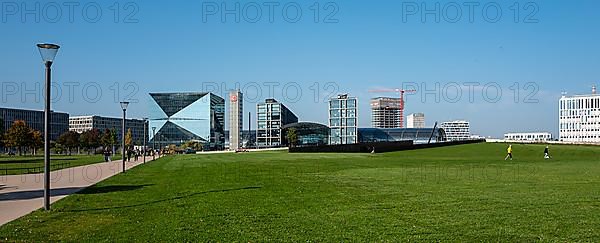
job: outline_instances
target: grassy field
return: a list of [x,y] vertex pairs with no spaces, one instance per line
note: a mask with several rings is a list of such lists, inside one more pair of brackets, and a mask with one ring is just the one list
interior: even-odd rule
[[[0,156],[0,176],[5,175],[14,175],[32,173],[38,173],[43,172],[43,168],[44,162],[43,155],[34,156],[28,155],[26,156]],[[51,155],[51,169],[54,170],[90,164],[104,162],[104,155],[81,155],[63,156]],[[112,159],[120,159],[120,156],[113,156]]]
[[131,172],[111,178],[57,203],[51,212],[37,211],[0,228],[0,240],[41,242],[46,241],[159,241],[163,242],[184,241],[387,241],[412,240],[439,241],[600,241],[600,147],[582,146],[551,146],[552,160],[543,160],[542,145],[514,145],[514,161],[504,161],[506,144],[475,144],[460,146],[380,154],[290,154],[283,152],[171,156],[134,168]]

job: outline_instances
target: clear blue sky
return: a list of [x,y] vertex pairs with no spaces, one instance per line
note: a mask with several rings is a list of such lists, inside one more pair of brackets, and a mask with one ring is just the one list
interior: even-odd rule
[[[226,21],[221,20],[222,3],[234,10],[236,1],[136,1],[126,6],[127,1],[117,1],[119,12],[115,23],[115,1],[85,2],[73,7],[72,22],[69,15],[70,7],[59,1],[57,6],[41,2],[37,13],[34,1],[25,1],[25,5],[4,5],[0,19],[2,38],[0,65],[1,94],[2,106],[43,109],[42,99],[28,91],[43,83],[43,67],[34,43],[53,42],[62,45],[54,66],[54,80],[62,92],[52,108],[75,115],[92,114],[120,116],[118,100],[132,97],[140,102],[131,105],[130,116],[145,117],[149,92],[176,91],[202,91],[219,83],[222,96],[237,83],[246,88],[246,97],[259,97],[245,103],[247,111],[255,112],[255,100],[268,98],[269,87],[274,85],[274,97],[285,102],[303,121],[327,122],[327,106],[322,100],[333,90],[326,84],[332,82],[338,93],[345,92],[360,97],[360,126],[370,127],[370,114],[368,102],[371,97],[395,94],[372,94],[369,89],[402,87],[408,83],[419,84],[418,94],[407,97],[407,113],[422,112],[426,114],[427,125],[432,126],[434,121],[465,119],[471,121],[473,133],[499,137],[503,132],[543,130],[557,134],[557,102],[561,92],[589,94],[592,84],[600,84],[600,14],[600,2],[592,0],[570,1],[533,1],[534,5],[526,5],[527,1],[483,1],[474,8],[473,22],[469,20],[469,7],[457,0],[463,15],[456,17],[456,6],[440,0],[439,24],[435,14],[426,15],[425,21],[421,20],[422,2],[428,10],[435,9],[435,1],[346,1],[326,5],[327,1],[283,1],[274,8],[273,23],[269,21],[269,6],[257,2],[263,11],[257,23],[249,23],[256,15],[256,5],[247,5],[248,1],[240,1],[240,22],[236,24],[235,15],[226,15]],[[297,5],[303,10],[296,24],[283,18],[283,7],[287,4],[288,19],[294,19]],[[440,101],[436,103],[434,95],[424,95],[423,88],[434,89],[437,82],[441,86],[437,90]],[[493,82],[495,86],[488,89],[491,98],[483,99],[484,85]],[[469,101],[468,82],[475,82],[473,102]],[[533,87],[539,88],[529,103],[522,103]],[[456,84],[461,84],[462,96],[454,103]],[[319,2],[318,24],[314,22],[314,2]],[[519,103],[514,101],[514,82],[519,84]],[[494,101],[496,87],[502,88],[502,97]],[[518,24],[515,19],[514,2],[519,3]],[[494,24],[495,10],[499,6],[503,11]],[[94,24],[96,7],[100,7],[102,13]],[[301,87],[302,95],[296,100],[296,87]],[[487,5],[488,14],[483,18],[483,7]],[[256,85],[262,88],[261,95],[257,96]],[[216,14],[205,14],[207,10],[215,10]],[[88,92],[87,97],[82,95],[84,87]],[[415,14],[407,15],[407,10],[414,10]],[[525,89],[528,82],[536,85]],[[337,8],[332,18],[326,18]],[[70,95],[69,85],[75,89]],[[284,97],[285,86],[289,94]]]

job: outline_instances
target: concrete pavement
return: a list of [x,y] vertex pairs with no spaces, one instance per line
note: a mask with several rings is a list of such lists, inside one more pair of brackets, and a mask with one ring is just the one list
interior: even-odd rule
[[[38,209],[43,207],[43,174],[38,174],[16,175],[0,176],[0,226],[30,213]],[[116,161],[99,163],[59,170],[51,172],[51,204],[65,197],[97,183],[114,175],[121,173],[122,169],[121,159]],[[143,157],[139,157],[138,161],[126,162],[126,170],[127,170],[143,163]],[[152,161],[152,156],[146,156],[146,162]]]

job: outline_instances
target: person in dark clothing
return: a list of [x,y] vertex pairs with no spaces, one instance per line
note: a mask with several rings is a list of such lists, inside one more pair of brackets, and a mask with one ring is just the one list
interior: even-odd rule
[[132,153],[133,152],[129,149],[128,151],[127,149],[127,162],[130,162]]
[[549,154],[549,148],[547,145],[544,150],[544,159],[548,159],[551,158]]
[[109,153],[108,149],[105,149],[103,153],[104,154],[104,158],[105,162],[108,162],[109,161],[110,151]]

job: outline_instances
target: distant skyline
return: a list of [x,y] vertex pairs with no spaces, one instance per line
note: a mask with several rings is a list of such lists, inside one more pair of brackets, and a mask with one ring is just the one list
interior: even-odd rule
[[[563,91],[569,94],[590,94],[592,85],[600,85],[600,34],[598,30],[600,1],[585,0],[576,2],[540,1],[484,1],[474,7],[467,1],[384,1],[370,2],[348,1],[284,1],[275,6],[269,1],[246,2],[242,1],[156,2],[140,1],[81,2],[76,6],[70,1],[44,2],[5,3],[0,18],[0,29],[3,34],[0,63],[0,99],[3,107],[42,109],[43,67],[35,43],[52,42],[62,46],[53,66],[54,94],[61,94],[51,108],[74,115],[120,116],[119,100],[133,98],[127,117],[147,117],[149,92],[212,91],[226,99],[229,90],[241,87],[245,97],[244,116],[250,111],[255,122],[256,103],[272,97],[284,103],[303,121],[313,121],[327,124],[327,97],[346,92],[359,98],[359,126],[371,126],[369,98],[381,96],[397,97],[396,94],[368,93],[369,89],[415,87],[418,94],[407,95],[405,115],[418,112],[425,114],[427,127],[431,127],[435,121],[469,120],[474,134],[497,137],[507,132],[546,131],[558,136],[558,101]],[[241,14],[232,14],[237,7]],[[502,15],[494,14],[501,8]],[[298,7],[303,14],[296,15]]]

